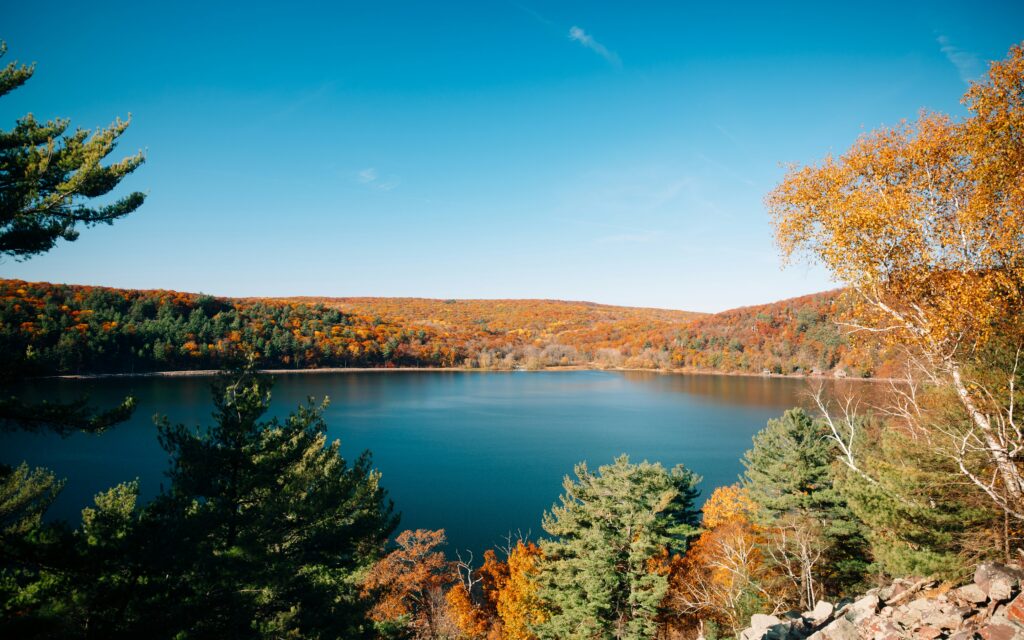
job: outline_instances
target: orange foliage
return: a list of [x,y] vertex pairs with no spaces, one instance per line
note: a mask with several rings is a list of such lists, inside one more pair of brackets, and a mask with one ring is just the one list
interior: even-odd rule
[[506,582],[498,592],[495,604],[497,613],[503,624],[505,637],[509,640],[535,640],[529,627],[544,622],[546,616],[542,603],[538,597],[535,579],[543,556],[540,547],[533,543],[519,541],[512,550],[507,561],[508,575]]
[[750,616],[771,600],[774,578],[761,552],[761,532],[751,520],[755,505],[743,489],[734,485],[716,489],[704,507],[704,531],[674,568],[670,580],[670,590],[666,600],[669,607],[692,621],[712,619],[722,625],[729,634],[734,634],[744,627]]
[[444,588],[453,582],[454,570],[452,565],[438,549],[445,544],[444,530],[406,530],[396,538],[397,548],[374,565],[368,573],[363,584],[363,595],[373,598],[374,603],[369,612],[372,619],[380,621],[394,620],[404,616],[410,616],[412,628],[433,631],[442,615],[438,606]]
[[537,596],[534,581],[542,556],[540,547],[533,543],[520,540],[511,550],[506,561],[500,561],[494,551],[486,551],[484,564],[473,573],[477,596],[476,601],[467,590],[466,585],[461,583],[448,592],[447,599],[452,614],[463,634],[471,638],[485,638],[489,640],[536,640],[536,636],[530,631],[530,626],[544,621],[545,617],[543,606]]
[[[225,299],[170,291],[125,290],[0,280],[0,338],[13,354],[23,354],[31,345],[34,360],[12,358],[9,367],[37,374],[217,368],[256,351],[263,355],[261,365],[271,368],[434,366],[497,369],[581,366],[810,374],[842,369],[856,376],[891,374],[892,355],[869,342],[852,349],[833,322],[847,309],[840,291],[712,314],[546,300],[437,300],[398,298]],[[70,331],[80,334],[72,354],[61,336]]]
[[446,600],[451,614],[457,626],[461,632],[470,638],[487,638],[494,621],[487,617],[484,611],[474,603],[465,585],[460,582],[449,590],[446,595]]

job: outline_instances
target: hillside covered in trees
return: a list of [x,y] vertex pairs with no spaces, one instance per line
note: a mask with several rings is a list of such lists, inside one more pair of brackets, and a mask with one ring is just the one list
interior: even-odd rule
[[[211,368],[249,356],[249,364],[224,373],[213,385],[213,420],[200,428],[156,416],[157,441],[166,458],[166,484],[152,500],[142,501],[139,480],[126,479],[97,494],[76,524],[45,517],[65,483],[50,469],[0,463],[0,638],[335,638],[377,640],[766,640],[884,638],[888,640],[1015,640],[1024,633],[1024,548],[1024,267],[1024,45],[1016,45],[964,94],[965,119],[924,112],[918,121],[867,133],[841,155],[791,168],[765,201],[784,256],[810,255],[859,297],[833,292],[712,315],[541,301],[237,300],[190,294],[0,281],[0,429],[19,433],[96,434],[128,418],[135,401],[93,416],[86,403],[24,400],[13,385],[46,373]],[[368,452],[345,459],[340,441],[329,441],[325,408],[310,397],[286,416],[270,415],[272,382],[256,366],[458,366],[475,367],[610,366],[879,375],[895,366],[887,348],[905,352],[910,372],[875,411],[843,399],[819,397],[815,414],[795,406],[754,434],[737,483],[716,487],[699,508],[701,477],[691,468],[620,457],[599,466],[577,463],[543,517],[541,537],[512,536],[478,561],[444,553],[444,530],[399,530],[400,519]],[[30,114],[0,144],[0,255],[34,256],[77,237],[76,227],[111,222],[142,205],[141,192],[92,209],[81,202],[105,195],[144,160],[141,154],[101,167],[127,123],[63,136],[67,120],[38,123]],[[0,97],[31,78],[34,66],[0,67]],[[847,316],[880,342],[854,343],[837,328]],[[576,26],[570,33],[599,52],[605,49]],[[497,473],[486,461],[475,473]],[[842,602],[871,586],[865,598]]]
[[143,372],[218,368],[253,353],[262,366],[275,368],[360,367],[458,367],[500,369],[578,366],[675,369],[784,374],[846,374],[861,377],[891,373],[891,359],[870,345],[853,348],[835,321],[847,310],[841,290],[714,314],[548,300],[443,300],[396,298],[324,298],[234,299],[170,291],[151,291],[0,280],[0,347],[9,355],[4,368],[34,375]]

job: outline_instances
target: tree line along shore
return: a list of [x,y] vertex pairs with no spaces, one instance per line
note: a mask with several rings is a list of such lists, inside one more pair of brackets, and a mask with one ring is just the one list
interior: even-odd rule
[[[18,395],[19,384],[40,374],[226,368],[213,386],[214,419],[202,429],[156,420],[159,442],[167,457],[167,485],[145,505],[131,479],[98,493],[77,522],[50,522],[45,516],[64,484],[53,472],[26,464],[0,465],[0,636],[23,638],[339,638],[451,640],[739,640],[897,638],[1012,640],[1024,638],[1023,570],[1009,565],[1024,554],[1024,265],[1024,45],[1016,45],[964,94],[965,118],[925,112],[915,121],[866,133],[841,155],[790,169],[765,201],[783,259],[806,255],[826,267],[844,290],[710,316],[548,301],[232,300],[190,294],[1,281],[0,429],[60,435],[102,432],[128,420],[136,406],[130,397],[117,407],[93,409],[87,401],[30,401]],[[444,554],[444,530],[405,530],[368,452],[345,458],[341,443],[328,441],[322,405],[310,399],[285,418],[266,418],[273,383],[254,368],[405,365],[434,366],[570,365],[578,357],[628,366],[671,364],[784,373],[843,370],[858,377],[901,371],[886,404],[865,412],[858,402],[815,397],[816,407],[789,409],[754,436],[737,483],[715,488],[699,509],[696,470],[620,457],[594,468],[580,462],[563,480],[561,496],[543,515],[540,539],[512,536],[478,560]],[[41,123],[28,114],[0,144],[0,256],[27,259],[77,237],[79,227],[116,221],[143,206],[145,195],[138,192],[95,206],[145,161],[142,153],[103,165],[129,122],[69,133],[66,119]],[[0,69],[0,97],[28,82],[36,68],[12,63]],[[943,581],[908,603],[921,587]]]
[[0,346],[9,356],[1,366],[20,375],[67,375],[212,370],[251,356],[265,369],[429,367],[499,370],[580,367],[813,376],[887,377],[897,369],[897,355],[879,342],[852,341],[835,323],[851,307],[841,290],[711,315],[544,300],[507,301],[391,299],[242,300],[166,291],[145,291],[0,280]]

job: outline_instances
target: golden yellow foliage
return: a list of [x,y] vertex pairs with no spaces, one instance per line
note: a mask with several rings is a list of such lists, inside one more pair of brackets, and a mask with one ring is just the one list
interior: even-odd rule
[[1024,473],[1018,455],[1024,445],[1024,432],[1014,411],[1024,343],[1024,136],[1024,46],[1016,45],[1005,60],[992,63],[986,78],[973,84],[962,99],[970,115],[959,122],[943,114],[923,113],[917,121],[864,134],[842,157],[827,157],[819,166],[793,167],[767,199],[779,245],[787,260],[799,254],[815,258],[861,295],[856,324],[867,334],[881,334],[892,343],[905,347],[916,366],[911,368],[929,387],[951,391],[965,417],[936,428],[934,419],[923,418],[914,385],[909,383],[904,405],[893,410],[912,429],[926,430],[969,480],[1006,513],[1024,522]]
[[707,529],[712,529],[731,521],[751,522],[757,507],[756,503],[750,498],[746,490],[736,484],[716,488],[703,507],[703,526]]
[[519,541],[508,556],[508,578],[503,588],[498,592],[496,604],[497,612],[503,623],[505,636],[508,640],[534,640],[536,636],[530,631],[530,627],[544,622],[546,616],[542,603],[538,597],[535,579],[543,557],[540,547],[533,543]]
[[750,519],[756,507],[742,488],[733,485],[716,489],[704,507],[704,531],[687,552],[673,567],[670,577],[670,589],[666,601],[667,606],[691,620],[715,620],[731,634],[745,626],[752,607],[772,599],[773,573],[763,557],[761,532]]
[[869,303],[863,310],[872,329],[886,329],[892,340],[923,342],[938,351],[975,348],[1008,328],[1020,333],[1024,271],[1024,149],[1019,133],[1024,125],[1024,99],[1020,88],[1024,72],[1024,47],[1014,46],[1007,60],[993,64],[986,82],[975,83],[963,98],[972,115],[960,123],[943,114],[923,113],[917,122],[866,133],[840,158],[827,157],[820,166],[793,167],[767,199],[779,245],[787,259],[802,253],[818,259],[840,280],[858,289]]

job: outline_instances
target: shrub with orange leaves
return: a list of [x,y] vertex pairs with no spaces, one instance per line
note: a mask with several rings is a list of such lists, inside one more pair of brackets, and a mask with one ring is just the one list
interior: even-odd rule
[[735,634],[745,626],[751,614],[766,610],[770,603],[783,601],[776,594],[778,582],[761,551],[762,533],[750,518],[757,507],[745,490],[736,485],[716,488],[704,506],[704,531],[673,569],[670,579],[670,589],[666,601],[669,608],[692,626],[697,620],[713,620],[724,627],[728,634]]
[[542,556],[540,547],[533,543],[520,540],[510,549],[506,561],[499,560],[495,551],[487,550],[483,566],[471,573],[472,595],[466,582],[461,582],[448,592],[447,599],[451,613],[462,633],[468,638],[491,640],[537,640],[530,627],[544,621],[545,615],[534,581]]
[[507,560],[508,574],[507,579],[497,593],[495,601],[495,608],[504,628],[504,637],[510,640],[535,640],[536,636],[532,633],[531,628],[546,621],[546,614],[542,602],[538,596],[535,579],[543,559],[541,548],[532,542],[524,542],[520,540],[511,551]]
[[454,581],[454,568],[439,549],[446,543],[444,530],[429,531],[420,529],[403,531],[396,539],[397,548],[379,561],[370,569],[363,583],[363,595],[374,602],[369,612],[372,620],[379,621],[408,620],[408,626],[416,633],[425,633],[431,636],[446,623],[443,590]]

